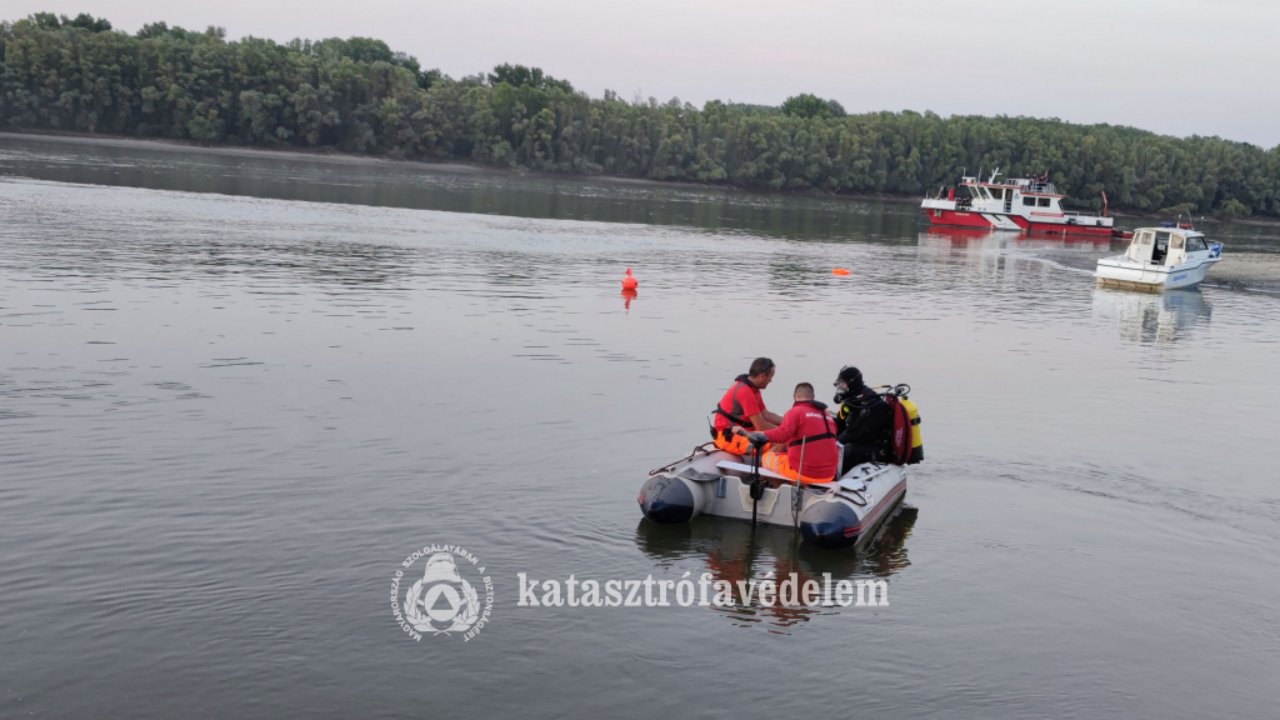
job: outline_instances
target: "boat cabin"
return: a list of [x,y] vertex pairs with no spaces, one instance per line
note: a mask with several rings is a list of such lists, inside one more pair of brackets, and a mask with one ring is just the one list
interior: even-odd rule
[[1125,256],[1129,261],[1166,266],[1174,266],[1187,262],[1188,252],[1206,251],[1211,249],[1202,232],[1179,228],[1144,228],[1135,232]]
[[984,182],[976,178],[968,176],[961,178],[960,187],[968,195],[962,194],[957,198],[960,206],[967,206],[978,211],[1000,212],[1025,216],[1044,215],[1060,216],[1064,214],[1060,203],[1063,197],[1051,182],[1032,179],[1012,178],[998,182],[994,173],[989,180]]

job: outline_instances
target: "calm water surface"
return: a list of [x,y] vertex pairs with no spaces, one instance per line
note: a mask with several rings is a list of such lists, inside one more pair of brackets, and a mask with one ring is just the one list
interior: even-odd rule
[[[1280,697],[1278,427],[1280,298],[1222,287],[1154,296],[1095,290],[1087,270],[1110,246],[922,232],[912,203],[780,198],[370,163],[23,139],[0,137],[0,718],[459,717],[514,711],[533,717],[808,717],[842,712],[883,717],[1273,717]],[[863,557],[797,548],[791,534],[709,519],[676,529],[642,523],[634,497],[647,472],[704,441],[706,414],[732,378],[761,353],[781,366],[766,402],[781,410],[799,380],[826,387],[842,364],[855,363],[875,382],[910,382],[924,418],[926,464],[912,468],[908,499],[919,514],[899,519]],[[890,606],[783,613],[762,608],[517,608],[516,572],[540,578],[672,578],[708,571],[742,577],[792,571],[889,582]],[[462,544],[481,559],[497,585],[493,620],[477,638],[404,636],[388,606],[389,581],[405,555],[430,542]],[[1240,248],[1267,258],[1280,244],[1274,230],[1223,228]],[[617,283],[627,265],[641,278],[640,294],[627,304]]]

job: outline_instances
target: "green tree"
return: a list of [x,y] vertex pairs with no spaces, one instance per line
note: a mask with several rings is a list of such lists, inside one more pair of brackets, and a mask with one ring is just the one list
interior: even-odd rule
[[283,45],[259,37],[228,41],[221,27],[196,32],[157,21],[130,35],[113,30],[109,21],[83,13],[74,18],[41,13],[0,25],[0,126],[11,129],[55,129],[250,145],[340,149],[395,157],[467,161],[550,171],[710,183],[766,191],[918,195],[952,181],[963,169],[1026,176],[1049,171],[1054,182],[1080,206],[1098,208],[1105,189],[1114,208],[1150,212],[1193,211],[1221,216],[1280,215],[1280,147],[1267,150],[1214,137],[1171,138],[1132,128],[1017,117],[940,116],[926,112],[847,114],[838,103],[809,94],[794,95],[779,108],[712,101],[699,108],[678,101],[624,100],[611,90],[593,99],[535,67],[503,63],[487,74],[452,79],[373,38],[295,40]]
[[516,64],[503,64],[495,67],[488,77],[488,81],[490,85],[506,84],[515,87],[522,87],[526,86],[538,90],[548,90],[556,88],[566,92],[573,92],[572,86],[566,81],[560,80],[547,75],[539,68],[532,68]]
[[820,118],[825,119],[845,116],[845,111],[841,104],[834,100],[825,100],[812,94],[805,93],[789,97],[781,106],[782,112],[787,115],[804,118]]

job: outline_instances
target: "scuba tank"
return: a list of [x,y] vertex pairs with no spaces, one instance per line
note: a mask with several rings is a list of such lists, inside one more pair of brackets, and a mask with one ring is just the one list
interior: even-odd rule
[[921,425],[921,420],[917,405],[905,395],[899,397],[899,402],[906,410],[910,424],[910,453],[907,464],[919,464],[924,458]]
[[910,386],[902,384],[890,388],[883,397],[893,412],[893,427],[890,446],[894,463],[900,465],[919,464],[924,458],[920,416],[917,405],[909,399]]

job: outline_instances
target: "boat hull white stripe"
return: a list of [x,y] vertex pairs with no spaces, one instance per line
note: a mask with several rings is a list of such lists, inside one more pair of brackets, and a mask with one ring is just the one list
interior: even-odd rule
[[996,229],[1005,230],[1021,230],[1020,226],[1007,216],[988,213],[983,213],[982,217],[992,224]]

